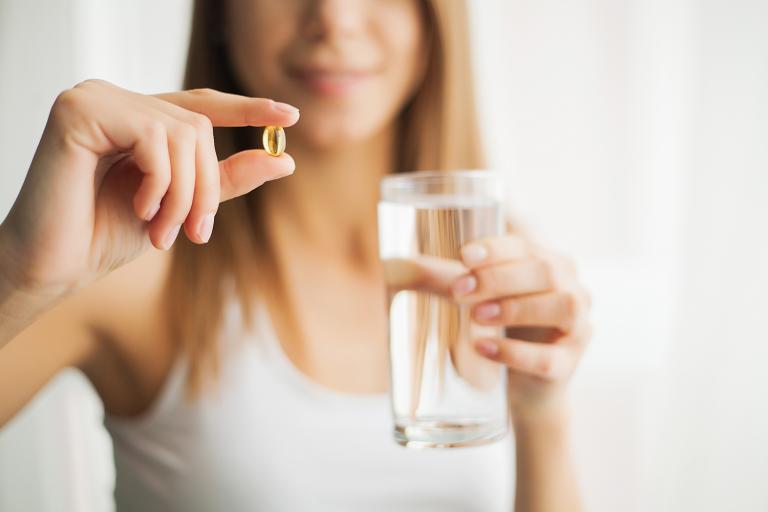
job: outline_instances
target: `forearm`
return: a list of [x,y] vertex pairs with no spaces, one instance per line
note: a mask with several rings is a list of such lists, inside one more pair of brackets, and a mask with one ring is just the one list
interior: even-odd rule
[[516,443],[517,483],[516,489],[515,512],[578,512],[582,510],[576,476],[570,452],[568,430],[568,413],[566,407],[562,406],[551,410],[514,414],[513,420]]
[[66,294],[65,290],[45,289],[24,282],[22,269],[24,263],[13,250],[9,235],[0,223],[0,349],[34,321],[37,316],[49,309]]

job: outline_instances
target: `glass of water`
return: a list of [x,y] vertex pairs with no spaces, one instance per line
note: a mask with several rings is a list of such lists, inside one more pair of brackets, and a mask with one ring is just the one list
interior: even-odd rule
[[501,201],[503,190],[499,175],[488,171],[424,171],[391,175],[382,180],[378,212],[380,253],[390,289],[389,316],[389,341],[391,372],[391,394],[394,419],[394,436],[397,442],[408,447],[457,447],[488,443],[502,438],[508,430],[508,409],[505,367],[478,355],[472,342],[481,337],[497,337],[502,335],[502,328],[482,326],[471,321],[470,307],[459,305],[451,299],[450,286],[457,278],[467,272],[460,259],[460,247],[474,240],[501,235],[503,227]]

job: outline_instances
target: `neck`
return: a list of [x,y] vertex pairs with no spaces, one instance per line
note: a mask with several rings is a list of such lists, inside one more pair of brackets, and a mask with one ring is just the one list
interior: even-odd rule
[[269,190],[265,195],[264,211],[277,251],[311,251],[314,256],[366,268],[377,261],[376,203],[378,199],[380,178],[393,169],[394,141],[394,130],[390,128],[362,143],[333,149],[314,150],[305,146],[291,148],[291,153],[297,163],[297,170],[291,177],[270,183]]

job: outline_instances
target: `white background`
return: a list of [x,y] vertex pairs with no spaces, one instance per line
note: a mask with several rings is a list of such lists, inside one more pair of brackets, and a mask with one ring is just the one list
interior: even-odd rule
[[[594,297],[595,337],[573,386],[574,447],[589,511],[768,511],[768,373],[768,336],[764,330],[768,316],[768,193],[768,4],[763,0],[473,0],[473,17],[481,108],[492,164],[509,174],[509,205],[542,240],[576,257]],[[188,27],[189,1],[50,0],[46,1],[0,0],[0,216],[4,216],[14,199],[56,93],[82,79],[96,76],[145,93],[179,88]],[[0,434],[0,511],[111,511],[112,470],[108,439],[100,425],[100,405],[82,379],[74,373],[62,375]]]

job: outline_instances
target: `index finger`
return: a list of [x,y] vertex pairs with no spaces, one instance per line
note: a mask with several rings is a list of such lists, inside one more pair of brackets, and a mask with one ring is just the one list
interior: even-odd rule
[[199,113],[208,117],[214,126],[225,127],[258,126],[279,126],[286,127],[295,124],[299,118],[299,110],[291,105],[263,98],[255,98],[217,91],[212,89],[196,89],[192,90],[157,94],[154,97],[174,104],[187,110]]

